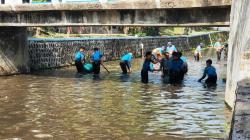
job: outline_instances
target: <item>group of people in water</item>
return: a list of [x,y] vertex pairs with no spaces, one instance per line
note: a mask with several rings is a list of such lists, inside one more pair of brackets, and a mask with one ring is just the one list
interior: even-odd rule
[[[141,71],[141,83],[149,83],[149,72],[157,71],[161,71],[162,77],[164,83],[180,83],[183,81],[184,77],[188,70],[187,59],[186,57],[182,56],[182,53],[178,51],[174,45],[170,42],[168,42],[167,46],[160,47],[153,50],[145,52],[144,60]],[[84,53],[85,49],[81,47],[75,56],[75,65],[78,72],[83,74],[88,73],[93,73],[94,77],[98,76],[100,73],[100,68],[103,63],[102,59],[103,55],[98,48],[94,48],[93,53],[91,56],[91,60],[92,64],[86,63],[86,58]],[[217,80],[217,76],[216,69],[212,65],[212,60],[208,59],[206,62],[206,67],[204,71],[203,75],[198,81],[200,82],[207,77],[205,81],[206,84],[216,84]],[[121,57],[120,64],[121,69],[123,74],[127,74],[132,72],[131,63],[133,59],[134,55],[132,52],[128,52]],[[202,46],[203,48],[203,43],[200,43],[195,50],[194,55],[196,61],[200,61]]]

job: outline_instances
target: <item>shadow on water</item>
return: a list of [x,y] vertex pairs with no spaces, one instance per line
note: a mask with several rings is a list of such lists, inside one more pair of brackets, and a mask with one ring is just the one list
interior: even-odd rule
[[93,79],[93,75],[77,75],[74,67],[33,73],[29,75],[21,75],[3,78],[0,82],[0,87],[1,91],[0,96],[0,139],[18,138],[23,139],[95,139],[178,139],[225,139],[229,126],[230,111],[226,109],[224,102],[225,83],[222,82],[221,75],[225,72],[223,63],[214,63],[219,75],[219,79],[216,87],[204,88],[203,84],[196,82],[202,74],[206,57],[200,62],[194,62],[191,55],[189,58],[189,71],[182,84],[178,85],[163,84],[160,77],[160,73],[150,73],[150,83],[144,85],[140,81],[140,70],[142,61],[138,59],[133,62],[133,73],[126,75],[121,74],[119,66],[117,61],[107,63],[107,67],[112,73],[108,74],[103,71],[99,79]]

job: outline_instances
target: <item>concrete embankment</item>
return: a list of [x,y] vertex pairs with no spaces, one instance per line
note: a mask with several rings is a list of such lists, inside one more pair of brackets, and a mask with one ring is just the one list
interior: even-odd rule
[[250,98],[250,79],[246,79],[239,82],[238,85],[236,92],[236,100],[235,104],[233,117],[232,122],[231,139],[234,140],[249,140],[250,138]]

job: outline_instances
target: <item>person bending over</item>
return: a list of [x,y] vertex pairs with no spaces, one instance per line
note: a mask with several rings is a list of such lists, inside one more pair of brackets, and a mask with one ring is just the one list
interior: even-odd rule
[[206,67],[203,74],[202,78],[201,78],[197,81],[200,82],[205,78],[206,78],[206,76],[208,77],[205,81],[206,84],[211,84],[209,85],[214,84],[216,84],[217,80],[217,75],[216,70],[212,65],[212,60],[210,59],[209,58],[206,62]]
[[92,59],[91,57],[92,61],[93,69],[94,76],[101,74],[100,73],[100,66],[102,62],[102,58],[103,54],[100,52],[98,48],[94,48],[94,53],[92,55]]
[[78,73],[84,73],[83,65],[85,62],[85,58],[84,49],[82,46],[77,53],[75,55],[75,65]]
[[132,53],[128,53],[123,56],[121,58],[120,66],[123,73],[123,74],[127,74],[128,72],[131,73],[131,62],[133,59],[133,54]]

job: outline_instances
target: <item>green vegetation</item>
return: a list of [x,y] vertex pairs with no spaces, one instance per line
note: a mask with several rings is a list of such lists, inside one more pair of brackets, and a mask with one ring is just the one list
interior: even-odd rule
[[51,0],[32,0],[32,2],[51,2]]
[[[188,27],[119,27],[105,26],[103,27],[96,28],[88,27],[77,27],[72,28],[62,27],[50,27],[34,28],[30,28],[30,36],[35,37],[41,38],[48,37],[52,38],[73,37],[83,37],[90,38],[99,37],[97,38],[104,37],[102,38],[109,37],[117,37],[136,36],[140,37],[151,36],[168,36],[189,35],[196,35],[203,34],[215,31],[209,28],[199,27],[201,28],[195,27],[192,28]],[[218,37],[216,36],[212,36],[212,40],[215,41]],[[225,36],[221,36],[221,38],[227,38],[227,34],[223,35]]]
[[159,28],[157,27],[130,27],[128,31],[128,33],[129,35],[142,37],[147,36],[159,36]]

